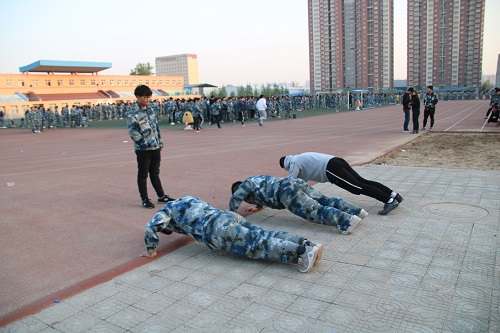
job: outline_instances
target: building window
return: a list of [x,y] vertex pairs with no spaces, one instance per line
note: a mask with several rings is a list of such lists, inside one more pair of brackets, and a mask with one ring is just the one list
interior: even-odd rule
[[117,80],[117,85],[120,86],[121,86],[121,80]]
[[12,80],[6,80],[6,85],[7,87],[11,87],[12,85]]
[[19,80],[18,82],[18,86],[20,87],[24,87],[24,81],[23,80]]
[[85,86],[85,80],[83,79],[80,80],[80,85],[83,86]]
[[105,80],[101,80],[101,86],[105,86],[106,84]]
[[92,79],[90,83],[92,85],[90,86],[95,86],[96,84],[96,83],[95,79]]
[[34,87],[38,87],[38,80],[34,80],[33,79],[32,84]]
[[74,86],[74,80],[72,79],[69,80],[69,85],[72,86]]
[[145,85],[149,85],[150,84],[148,79],[147,81],[146,79],[145,84]]
[[47,86],[51,86],[51,82],[48,78],[46,81],[45,79],[45,85]]
[[57,85],[60,86],[64,85],[63,84],[63,81],[60,79],[57,80]]
[[129,81],[127,80],[125,80],[124,83],[125,85],[129,85]]
[[114,85],[114,80],[112,79],[109,80],[109,85],[112,86]]

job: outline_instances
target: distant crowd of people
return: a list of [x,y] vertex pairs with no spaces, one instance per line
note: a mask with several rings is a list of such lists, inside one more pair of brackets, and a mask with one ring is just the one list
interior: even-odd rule
[[[220,98],[212,97],[190,98],[186,99],[172,98],[162,101],[154,100],[150,103],[159,117],[168,117],[168,122],[173,125],[182,123],[184,114],[188,112],[198,119],[201,125],[205,120],[211,123],[223,122],[244,123],[259,114],[256,106],[258,99],[256,95],[247,97],[226,97]],[[61,108],[55,107],[32,107],[26,111],[24,118],[20,119],[19,127],[31,129],[33,133],[40,133],[45,129],[67,128],[74,127],[87,127],[90,121],[124,119],[131,110],[132,102],[126,102],[114,104],[76,105]],[[305,111],[315,109],[323,109],[342,110],[354,108],[359,97],[352,94],[331,93],[333,94],[325,94],[294,96],[272,96],[266,98],[266,108],[267,118],[273,117],[291,119],[294,111]],[[496,92],[488,91],[455,91],[451,92],[434,92],[438,99],[443,101],[456,100],[490,99]],[[364,100],[363,106],[379,106],[402,103],[403,93],[374,93],[369,95],[369,99]],[[0,111],[0,128],[16,127],[13,120],[6,122],[3,112]]]

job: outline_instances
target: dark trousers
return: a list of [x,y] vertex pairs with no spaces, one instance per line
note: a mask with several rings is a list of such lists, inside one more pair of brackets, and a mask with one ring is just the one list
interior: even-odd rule
[[404,108],[403,110],[405,115],[403,129],[404,131],[408,131],[408,126],[410,119],[410,109],[408,108]]
[[430,127],[432,127],[434,126],[434,122],[435,108],[425,108],[424,111],[423,127],[426,127],[428,117],[430,117]]
[[419,129],[419,121],[420,109],[412,109],[412,115],[413,131],[418,131]]
[[195,130],[199,130],[200,128],[200,126],[202,119],[201,115],[196,115],[198,116],[194,116],[194,125],[193,129]]
[[328,162],[326,170],[327,177],[330,182],[354,194],[358,195],[362,194],[373,198],[384,203],[388,202],[391,198],[392,190],[380,183],[364,179],[355,171],[352,168],[343,158],[335,157]]
[[221,128],[220,123],[220,114],[216,114],[218,115],[212,115],[211,122],[212,124],[215,123],[217,124],[218,128]]
[[138,169],[137,181],[139,193],[142,200],[148,199],[147,182],[148,174],[152,185],[155,190],[158,197],[164,197],[164,192],[159,176],[160,171],[161,155],[160,149],[155,150],[135,151],[137,157]]

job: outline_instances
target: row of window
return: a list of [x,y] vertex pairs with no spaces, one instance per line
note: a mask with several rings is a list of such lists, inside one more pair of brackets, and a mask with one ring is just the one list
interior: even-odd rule
[[[133,80],[124,79],[122,85],[122,80],[116,80],[116,86],[131,86],[135,87],[137,84],[139,85],[143,84],[148,85],[152,84],[153,86],[157,85],[163,85],[163,80],[139,80],[131,79]],[[58,87],[65,86],[65,82],[61,79],[54,80],[48,79],[40,80],[42,84],[43,84],[47,87],[51,86],[53,81],[56,81]],[[101,86],[115,86],[115,80],[113,79],[106,80],[101,78],[100,83]],[[182,80],[165,80],[165,85],[182,85]],[[31,81],[30,87],[36,87],[40,86],[39,80],[35,79]],[[8,78],[5,82],[5,87],[13,87],[13,80]],[[18,87],[23,87],[28,84],[21,78],[18,82]],[[99,81],[95,79],[90,79],[90,86],[94,86],[99,85],[98,83]],[[79,86],[85,86],[89,83],[84,79],[79,79]],[[67,85],[71,86],[75,86],[75,79],[68,79]]]

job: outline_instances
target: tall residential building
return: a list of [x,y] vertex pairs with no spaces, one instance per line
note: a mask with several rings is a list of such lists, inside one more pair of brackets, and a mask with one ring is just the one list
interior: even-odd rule
[[156,75],[169,76],[183,76],[184,78],[185,85],[199,84],[198,63],[198,59],[196,54],[182,54],[180,55],[174,55],[170,56],[158,57],[155,59],[156,69]]
[[500,53],[498,56],[497,65],[496,76],[496,80],[495,87],[500,87]]
[[475,88],[480,86],[482,74],[482,61],[485,0],[407,0],[407,16],[408,46],[407,69],[409,85],[425,87],[431,85],[438,87],[464,87]]
[[394,53],[393,28],[393,0],[308,0],[309,30],[309,48],[310,88],[313,93],[322,92],[332,92],[342,89],[368,89],[375,92],[393,89]]

